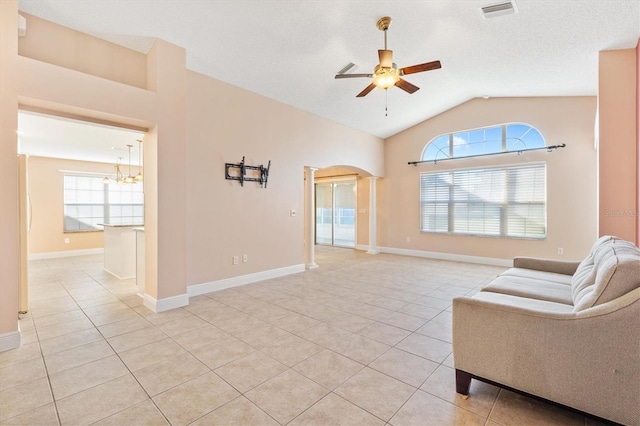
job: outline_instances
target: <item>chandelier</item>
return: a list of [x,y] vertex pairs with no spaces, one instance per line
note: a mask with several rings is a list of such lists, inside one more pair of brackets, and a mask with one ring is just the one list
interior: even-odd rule
[[[143,181],[143,177],[140,165],[138,175],[134,176],[131,173],[131,152],[134,145],[127,144],[129,156],[128,173],[125,177],[121,170],[121,165],[122,157],[118,157],[115,165],[112,174],[103,178],[102,182],[105,184],[113,183],[122,184],[135,184],[139,182]],[[140,147],[142,141],[138,140]],[[140,158],[140,152],[139,154],[139,160]]]
[[140,182],[144,181],[143,180],[142,158],[142,144],[143,140],[139,139],[137,141],[139,145],[138,157],[138,173],[135,177],[135,181]]

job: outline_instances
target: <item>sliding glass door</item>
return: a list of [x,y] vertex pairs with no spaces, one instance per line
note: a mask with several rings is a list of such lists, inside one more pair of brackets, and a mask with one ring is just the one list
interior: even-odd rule
[[315,183],[316,205],[316,244],[341,246],[346,247],[355,247],[356,181],[355,180]]

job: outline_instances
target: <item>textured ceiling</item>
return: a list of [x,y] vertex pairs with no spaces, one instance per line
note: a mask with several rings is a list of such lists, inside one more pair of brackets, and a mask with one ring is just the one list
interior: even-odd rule
[[129,164],[129,154],[127,145],[133,145],[131,151],[131,164],[137,166],[139,157],[139,145],[136,140],[142,139],[144,134],[140,132],[70,119],[65,119],[24,111],[20,111],[18,115],[18,152],[24,154],[45,157],[108,163],[116,163],[120,157],[122,164]]
[[[634,47],[640,35],[640,0],[516,0],[519,13],[485,20],[479,9],[496,0],[359,1],[311,0],[119,0],[19,0],[20,10],[146,53],[155,36],[185,48],[190,69],[383,138],[394,134],[475,97],[552,96],[595,95],[597,90],[598,51]],[[370,83],[367,79],[334,80],[334,74],[349,62],[357,64],[359,73],[369,73],[377,63],[377,49],[383,48],[383,35],[375,26],[377,19],[387,15],[394,19],[388,34],[389,49],[394,50],[394,61],[401,67],[440,59],[443,69],[407,76],[407,80],[422,88],[411,96],[396,87],[386,92],[376,89],[363,99],[354,96]],[[385,101],[388,105],[388,114],[385,118]]]

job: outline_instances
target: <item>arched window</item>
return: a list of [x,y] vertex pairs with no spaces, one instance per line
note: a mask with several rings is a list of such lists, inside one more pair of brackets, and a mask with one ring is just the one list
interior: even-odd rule
[[545,142],[540,132],[533,126],[523,123],[511,123],[483,128],[464,131],[441,135],[434,138],[424,147],[422,161],[435,161],[447,158],[458,158],[503,152],[515,152],[526,149],[545,147]]
[[[486,166],[482,168],[450,169],[446,167],[420,173],[421,232],[470,235],[485,235],[510,238],[529,238],[546,239],[546,163],[538,161],[521,164]],[[544,139],[537,129],[525,123],[512,123],[440,135],[431,140],[423,151],[422,160],[427,162],[448,159],[519,151],[546,147]]]

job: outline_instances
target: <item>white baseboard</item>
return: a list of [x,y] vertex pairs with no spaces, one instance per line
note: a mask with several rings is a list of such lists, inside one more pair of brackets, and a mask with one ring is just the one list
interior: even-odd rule
[[1,352],[17,348],[21,345],[21,334],[19,330],[18,331],[14,331],[0,334],[0,352]]
[[125,277],[121,277],[106,268],[104,268],[104,271],[121,280],[135,278],[137,277],[134,275]]
[[199,284],[191,285],[187,287],[187,294],[192,297],[211,292],[244,285],[269,279],[276,278],[292,274],[305,272],[305,264],[299,264],[286,267],[269,270],[230,278]]
[[[499,266],[511,267],[513,264],[513,259],[505,259],[484,257],[463,255],[439,252],[433,252],[409,249],[405,249],[388,247],[377,247],[380,253],[394,254],[408,256],[428,258],[461,262]],[[369,245],[358,244],[355,249],[362,251],[369,252]]]
[[65,251],[51,252],[37,253],[29,254],[29,260],[36,260],[58,258],[79,256],[99,254],[104,254],[104,248],[95,248],[93,249],[89,249],[71,250]]
[[485,257],[463,255],[439,252],[433,252],[417,250],[386,247],[378,247],[381,253],[385,253],[409,256],[429,258],[436,259],[470,263],[488,265],[509,267],[513,266],[513,259],[505,259]]
[[183,294],[162,299],[156,299],[148,294],[145,293],[143,297],[143,304],[148,308],[154,312],[158,313],[185,306],[189,305],[189,298],[188,294]]

